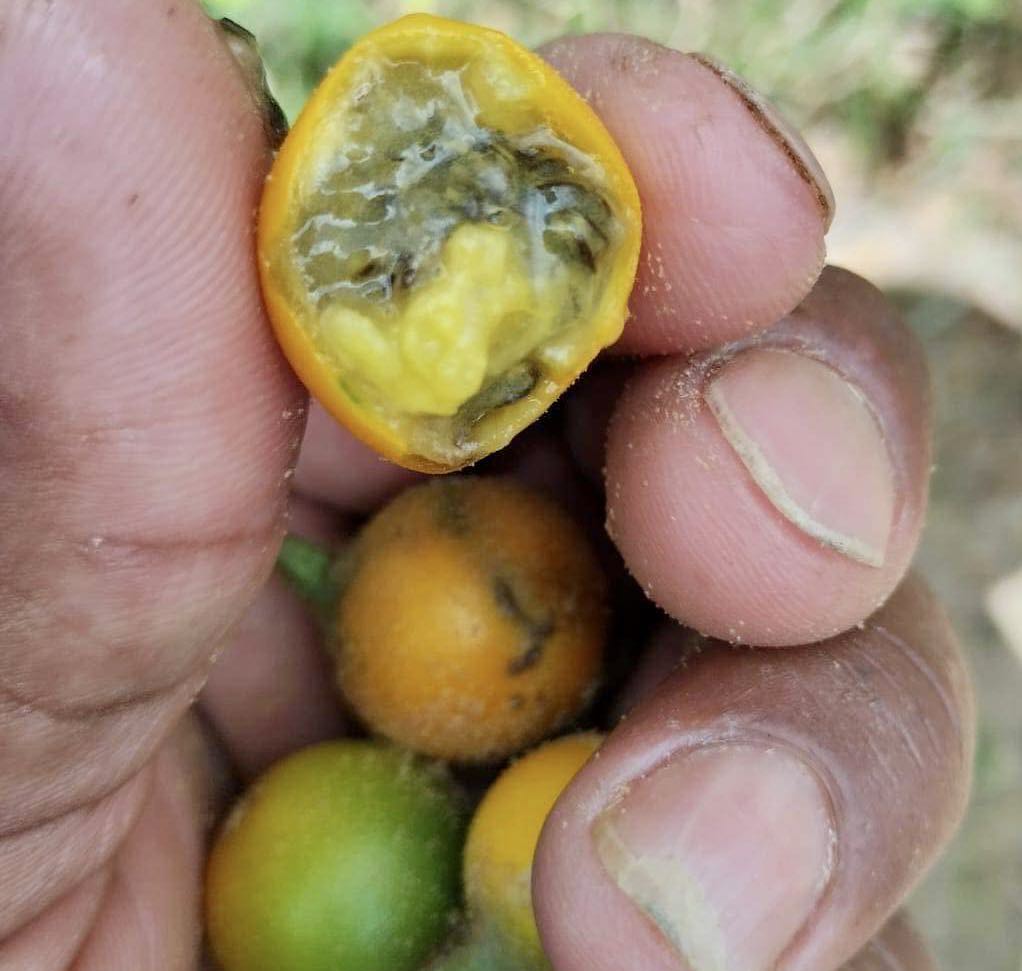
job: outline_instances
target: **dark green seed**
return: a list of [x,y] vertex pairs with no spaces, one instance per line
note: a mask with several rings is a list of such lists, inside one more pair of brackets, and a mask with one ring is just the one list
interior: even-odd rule
[[[311,212],[331,212],[335,218],[307,223],[292,242],[311,292],[321,302],[338,301],[362,312],[381,303],[404,300],[414,287],[432,278],[439,269],[439,254],[446,240],[460,224],[483,222],[507,227],[526,238],[535,232],[535,219],[541,219],[543,248],[550,254],[589,273],[595,271],[610,236],[611,210],[599,193],[587,187],[567,161],[533,145],[518,148],[506,135],[480,128],[474,117],[464,117],[437,77],[420,64],[392,64],[385,84],[372,87],[354,105],[365,126],[378,128],[383,142],[376,151],[355,145],[351,156],[323,181],[312,200]],[[456,420],[466,430],[487,413],[526,394],[535,380],[520,373],[489,386],[464,405]],[[426,105],[434,106],[423,121],[415,121]],[[579,304],[579,294],[571,292],[572,305]]]
[[493,411],[521,400],[534,388],[538,378],[538,371],[530,364],[524,363],[514,367],[482,389],[464,403],[454,417],[457,431],[455,439],[461,445],[467,440],[473,426]]

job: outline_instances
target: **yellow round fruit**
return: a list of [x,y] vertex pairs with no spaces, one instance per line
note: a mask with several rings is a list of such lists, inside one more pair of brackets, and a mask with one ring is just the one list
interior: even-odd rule
[[633,178],[607,130],[583,99],[544,61],[499,32],[426,15],[412,15],[370,33],[349,49],[316,90],[285,141],[268,178],[260,208],[258,243],[263,294],[277,337],[297,374],[330,413],[389,459],[424,472],[451,471],[493,452],[542,413],[603,348],[617,339],[625,321],[641,240],[640,204]]
[[418,752],[460,762],[494,762],[537,742],[579,714],[592,696],[599,676],[607,622],[606,582],[595,555],[581,530],[556,504],[510,480],[468,477],[436,480],[404,492],[368,523],[344,558],[345,574],[331,630],[340,689],[370,729]]
[[[464,857],[464,884],[471,920],[484,926],[475,939],[482,940],[486,934],[495,935],[505,948],[514,952],[524,967],[536,966],[534,960],[542,955],[531,899],[531,875],[533,858],[544,822],[561,792],[600,745],[602,736],[592,733],[571,735],[546,743],[510,766],[489,789],[471,821]],[[495,951],[499,946],[490,941],[489,947]]]

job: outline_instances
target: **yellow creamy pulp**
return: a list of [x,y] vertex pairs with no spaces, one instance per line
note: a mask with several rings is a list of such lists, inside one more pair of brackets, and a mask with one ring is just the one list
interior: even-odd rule
[[371,316],[339,303],[324,310],[320,322],[323,343],[339,361],[384,392],[393,406],[404,411],[446,416],[455,414],[489,380],[504,372],[550,335],[569,286],[567,269],[556,267],[538,281],[532,280],[517,241],[509,230],[489,225],[463,224],[452,233],[440,252],[441,267],[431,280],[408,296],[399,327],[380,326]]

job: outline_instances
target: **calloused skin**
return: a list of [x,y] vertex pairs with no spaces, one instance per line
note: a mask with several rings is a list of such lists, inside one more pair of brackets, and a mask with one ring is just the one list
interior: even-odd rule
[[[918,347],[878,293],[854,275],[822,268],[830,191],[805,153],[713,67],[635,38],[602,35],[559,42],[543,52],[594,104],[628,156],[646,205],[646,250],[619,360],[570,391],[561,419],[526,435],[504,462],[567,496],[592,495],[593,472],[605,465],[608,529],[634,575],[670,616],[715,637],[774,647],[755,651],[716,642],[688,661],[679,626],[658,632],[622,725],[562,798],[540,844],[533,885],[543,940],[559,971],[609,968],[809,971],[931,968],[922,945],[898,919],[881,930],[954,831],[968,797],[973,727],[971,694],[952,632],[920,581],[903,581],[924,517],[929,456],[927,375]],[[271,155],[259,103],[214,26],[191,0],[144,4],[128,0],[0,0],[0,463],[0,970],[191,971],[200,966],[200,878],[211,807],[211,752],[192,714],[198,704],[242,778],[296,747],[345,730],[307,618],[269,574],[291,504],[291,528],[328,539],[415,477],[379,461],[312,407],[275,346],[260,304],[252,248],[252,216]],[[679,901],[659,878],[676,867],[701,893]]]

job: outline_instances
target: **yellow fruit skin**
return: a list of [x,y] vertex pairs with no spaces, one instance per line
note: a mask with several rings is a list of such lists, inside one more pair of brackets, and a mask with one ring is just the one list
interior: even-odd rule
[[490,788],[477,810],[470,826],[464,857],[464,877],[466,896],[473,920],[480,921],[521,955],[523,967],[530,967],[542,953],[531,902],[531,869],[537,843],[545,820],[562,791],[599,746],[603,737],[594,733],[571,735],[546,743],[510,766]]
[[371,729],[415,751],[460,762],[482,762],[500,759],[542,739],[578,713],[590,699],[599,677],[606,626],[606,583],[594,554],[578,527],[554,503],[508,480],[469,478],[437,481],[406,491],[365,527],[354,548],[351,572],[339,601],[333,638],[341,691]]
[[[549,65],[505,35],[489,29],[423,14],[408,15],[363,37],[339,60],[316,90],[284,142],[265,185],[259,213],[257,243],[264,301],[279,343],[295,371],[328,412],[385,457],[408,468],[431,473],[451,472],[503,447],[515,434],[542,414],[602,349],[618,339],[627,316],[627,302],[635,277],[642,234],[640,199],[627,164],[606,128],[585,101]],[[424,59],[437,64],[475,56],[468,83],[479,85],[483,121],[512,133],[521,123],[514,99],[527,99],[531,112],[539,105],[545,126],[601,165],[622,234],[599,301],[584,330],[565,355],[551,355],[545,372],[530,393],[499,410],[499,421],[482,422],[475,430],[477,440],[470,454],[431,456],[416,453],[402,435],[378,413],[354,400],[338,383],[335,363],[317,347],[303,325],[304,309],[296,306],[272,272],[270,256],[287,232],[295,197],[308,180],[312,144],[330,129],[330,117],[367,63],[386,59]]]

